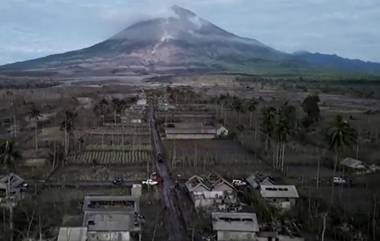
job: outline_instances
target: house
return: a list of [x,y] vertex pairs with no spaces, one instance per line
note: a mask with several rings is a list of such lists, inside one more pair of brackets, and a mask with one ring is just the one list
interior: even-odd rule
[[[58,241],[134,241],[141,240],[143,218],[139,213],[139,192],[138,195],[132,196],[111,196],[93,195],[85,196],[83,204],[83,221],[81,227],[61,227],[59,232]],[[142,186],[133,188],[141,189]]]
[[87,241],[87,228],[83,227],[61,227],[59,231],[59,233],[57,241]]
[[17,175],[13,173],[11,173],[7,175],[0,178],[0,202],[2,202],[6,200],[6,198],[8,198],[13,201],[17,201],[22,199],[24,195],[25,190],[26,192],[27,185],[23,179]]
[[254,189],[258,189],[260,186],[261,185],[275,185],[275,181],[269,176],[267,176],[259,174],[254,174],[256,175],[252,175],[247,178],[246,179],[247,183]]
[[104,240],[111,241],[121,241],[140,240],[141,236],[141,228],[143,220],[142,216],[139,213],[139,196],[86,196],[84,200],[83,209],[84,213],[82,227],[87,228],[87,240],[90,241]]
[[299,197],[298,191],[294,185],[260,185],[260,193],[263,198],[270,204],[278,208],[286,210],[290,209],[295,206],[296,201]]
[[348,157],[344,159],[343,159],[340,163],[341,166],[354,170],[358,171],[363,170],[364,172],[367,168],[364,162],[361,161],[353,158]]
[[257,219],[256,213],[250,213],[228,212],[212,212],[212,222],[213,230],[217,232],[217,241],[224,241],[257,240],[256,238],[259,231],[259,225]]
[[209,125],[205,125],[204,123],[200,122],[177,122],[175,123],[170,123],[166,125],[165,129],[165,133],[166,139],[212,139],[216,138],[217,134],[217,130],[215,126]]
[[236,191],[232,184],[226,180],[220,177],[217,180],[211,181],[209,179],[198,176],[195,175],[188,179],[188,180],[185,184],[191,196],[193,201],[196,208],[210,208],[225,209],[226,204],[231,204],[236,203]]

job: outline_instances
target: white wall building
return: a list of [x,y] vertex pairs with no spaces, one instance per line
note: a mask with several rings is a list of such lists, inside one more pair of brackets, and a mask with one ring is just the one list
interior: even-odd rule
[[212,212],[212,220],[213,230],[217,232],[217,241],[246,241],[257,240],[256,238],[259,231],[259,227],[256,215],[255,213],[244,213],[222,212]]

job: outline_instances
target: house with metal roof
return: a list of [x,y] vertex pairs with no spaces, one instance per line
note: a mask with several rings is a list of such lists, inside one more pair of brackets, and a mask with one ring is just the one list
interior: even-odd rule
[[259,232],[259,226],[256,214],[255,213],[223,212],[212,212],[212,222],[213,230],[217,232],[217,241],[229,241],[252,240],[256,240],[257,235]]
[[353,158],[347,157],[348,158],[344,158],[340,163],[341,166],[355,170],[366,170],[367,168],[364,162],[361,161]]
[[211,208],[220,206],[227,203],[236,203],[236,190],[230,182],[223,178],[218,176],[217,178],[211,179],[194,175],[188,179],[185,185],[189,192],[192,198],[195,207],[207,208]]
[[27,185],[24,180],[24,179],[17,175],[13,173],[11,173],[7,175],[0,178],[0,202],[4,201],[7,198],[13,201],[17,201],[23,198],[23,194],[25,190],[26,192]]
[[283,209],[290,209],[295,206],[296,201],[299,197],[298,191],[294,185],[260,185],[260,193],[263,198],[270,204],[278,208]]
[[217,134],[217,129],[215,126],[211,125],[207,125],[202,122],[178,122],[174,123],[170,123],[166,125],[165,130],[165,135],[166,139],[212,139],[216,138]]

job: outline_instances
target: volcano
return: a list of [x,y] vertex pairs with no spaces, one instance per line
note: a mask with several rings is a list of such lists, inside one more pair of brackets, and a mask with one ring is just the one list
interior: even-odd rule
[[318,69],[326,69],[347,71],[347,68],[354,69],[355,65],[361,65],[360,71],[380,73],[380,64],[354,61],[351,65],[351,60],[344,59],[336,56],[324,55],[316,57],[309,53],[288,54],[274,49],[254,39],[240,37],[224,30],[197,15],[189,10],[174,5],[171,9],[173,14],[169,17],[152,19],[136,23],[130,26],[106,40],[88,48],[65,53],[52,55],[42,58],[0,66],[0,72],[15,71],[40,71],[70,74],[83,73],[110,73],[115,74],[138,73],[155,73],[179,71],[216,71],[260,73],[298,73]]

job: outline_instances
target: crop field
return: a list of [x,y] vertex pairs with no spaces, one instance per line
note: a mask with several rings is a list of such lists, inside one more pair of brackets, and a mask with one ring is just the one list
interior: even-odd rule
[[[101,166],[88,166],[84,167],[83,165],[70,165],[59,169],[54,174],[49,180],[58,182],[71,181],[105,181],[110,182],[116,177],[121,177],[125,180],[140,180],[146,178],[147,174],[147,166],[127,166],[123,165]],[[150,167],[152,165],[149,163]]]
[[270,171],[270,167],[256,156],[255,153],[248,151],[235,141],[231,140],[172,140],[170,141],[166,140],[165,143],[167,154],[170,161],[175,172],[184,176],[188,176],[188,173],[204,173],[217,172],[228,176],[245,177],[257,171]]
[[73,154],[67,158],[67,162],[71,164],[79,164],[100,165],[120,164],[131,165],[141,165],[152,159],[151,152],[146,150],[127,151],[123,151],[87,151],[77,154]]

